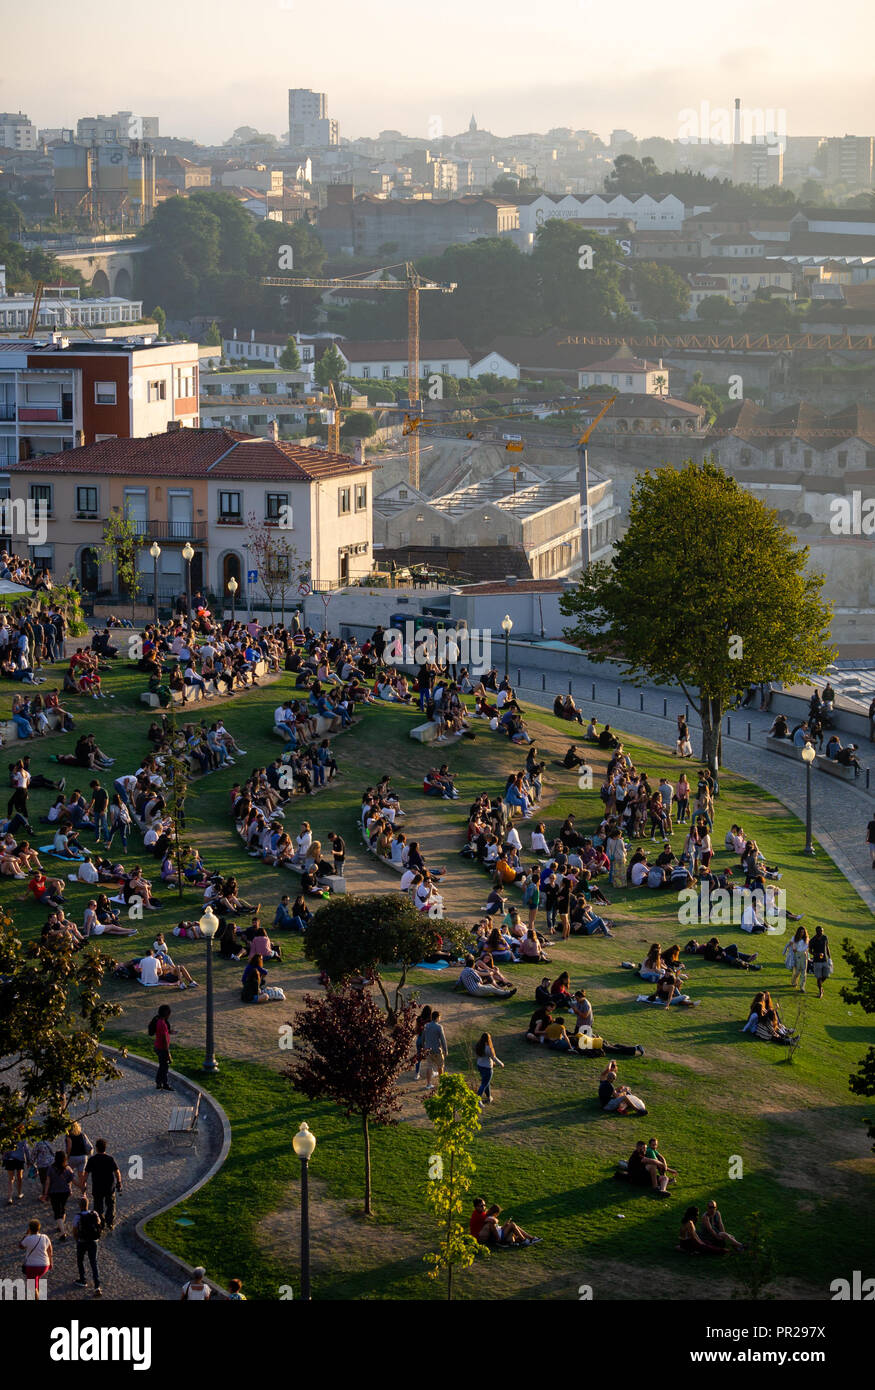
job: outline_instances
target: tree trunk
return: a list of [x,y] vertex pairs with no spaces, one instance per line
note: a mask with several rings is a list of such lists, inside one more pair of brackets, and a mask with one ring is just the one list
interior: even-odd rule
[[365,1157],[365,1201],[364,1210],[366,1215],[372,1215],[371,1198],[371,1170],[369,1130],[367,1113],[363,1113],[362,1121]]
[[448,1276],[447,1283],[447,1298],[450,1302],[453,1297],[453,1277],[454,1269],[451,1254],[452,1225],[453,1217],[451,1200],[455,1190],[454,1185],[454,1153],[450,1153],[450,1165],[448,1181],[448,1192],[450,1199],[448,1205],[446,1239],[447,1265]]
[[702,692],[700,701],[701,705],[702,735],[702,762],[706,764],[715,776],[719,769],[719,752],[722,718],[722,702],[719,697],[709,696]]

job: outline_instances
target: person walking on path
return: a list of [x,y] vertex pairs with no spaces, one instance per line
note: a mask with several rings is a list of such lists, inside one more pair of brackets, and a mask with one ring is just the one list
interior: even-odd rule
[[156,1088],[160,1090],[174,1090],[168,1081],[169,1069],[172,1059],[170,1048],[170,1036],[173,1030],[169,1022],[171,1007],[165,1004],[160,1006],[156,1015],[150,1022],[149,1031],[154,1039],[154,1047],[158,1063],[156,1074]]
[[3,1167],[7,1174],[8,1180],[8,1190],[7,1205],[13,1205],[13,1193],[17,1180],[18,1199],[23,1200],[23,1177],[26,1166],[32,1162],[32,1155],[23,1133],[23,1127],[20,1127],[15,1142],[3,1154]]
[[106,1140],[101,1138],[96,1141],[95,1148],[96,1152],[90,1156],[86,1165],[86,1177],[91,1177],[93,1206],[95,1211],[104,1221],[106,1231],[112,1231],[115,1220],[115,1210],[116,1194],[122,1191],[121,1173],[115,1158],[106,1152]]
[[475,1046],[476,1063],[480,1077],[480,1086],[477,1093],[487,1103],[492,1103],[493,1099],[491,1087],[495,1064],[504,1068],[504,1063],[497,1057],[491,1037],[488,1032],[484,1032]]
[[818,998],[823,998],[823,990],[824,982],[832,970],[832,960],[829,947],[828,937],[824,934],[822,926],[818,925],[813,936],[808,943],[808,957],[812,965],[812,972],[818,986]]
[[76,1174],[73,1168],[68,1164],[66,1151],[58,1150],[52,1163],[47,1172],[45,1186],[43,1195],[48,1197],[56,1223],[58,1236],[61,1241],[67,1241],[66,1206],[73,1186],[76,1180]]
[[18,1246],[24,1251],[23,1264],[23,1271],[26,1281],[33,1281],[35,1297],[38,1301],[48,1296],[40,1290],[40,1282],[53,1269],[53,1250],[51,1240],[41,1230],[41,1221],[34,1219],[28,1222],[27,1231]]
[[192,1279],[183,1286],[180,1301],[208,1301],[211,1296],[211,1290],[205,1279],[205,1268],[200,1266],[193,1270]]
[[97,1256],[98,1244],[104,1225],[103,1218],[93,1209],[89,1207],[88,1199],[85,1195],[79,1202],[79,1209],[73,1219],[73,1224],[76,1243],[76,1253],[78,1272],[78,1277],[74,1282],[81,1287],[86,1287],[85,1259],[88,1259],[93,1277],[95,1296],[100,1297],[102,1292]]
[[784,958],[786,966],[791,972],[791,986],[794,990],[798,987],[801,992],[805,991],[809,953],[808,940],[808,933],[804,927],[799,927],[785,950]]
[[439,1077],[443,1072],[448,1054],[448,1046],[443,1027],[440,1021],[440,1010],[434,1009],[430,1020],[422,1026],[422,1065],[425,1075],[426,1091],[434,1090],[434,1076]]

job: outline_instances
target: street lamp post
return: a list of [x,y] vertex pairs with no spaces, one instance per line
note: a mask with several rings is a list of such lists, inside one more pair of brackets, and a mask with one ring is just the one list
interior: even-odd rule
[[190,542],[187,541],[182,550],[182,555],[186,562],[186,584],[187,606],[187,617],[188,631],[190,635],[192,625],[191,600],[191,562],[194,556],[194,550]]
[[513,622],[510,616],[506,614],[502,620],[501,625],[505,638],[504,678],[508,681],[509,675],[509,637],[513,626]]
[[156,540],[153,542],[149,552],[153,560],[153,615],[156,628],[158,624],[158,560],[161,554],[161,549]]
[[803,853],[810,857],[815,857],[815,851],[812,844],[812,814],[811,791],[811,767],[816,757],[814,746],[810,743],[806,743],[801,750],[801,755],[806,767],[806,841]]
[[219,920],[208,905],[199,921],[199,925],[207,943],[206,964],[206,1030],[205,1057],[202,1069],[205,1073],[215,1074],[219,1069],[215,1056],[214,1043],[213,955],[213,941],[219,926]]
[[228,582],[227,587],[231,597],[231,623],[233,628],[235,621],[235,604],[236,594],[239,586],[236,578],[232,575]]
[[310,1130],[308,1125],[304,1121],[293,1139],[293,1150],[301,1162],[301,1298],[306,1301],[311,1300],[310,1279],[309,1199],[308,1182],[308,1164],[316,1146],[316,1138]]

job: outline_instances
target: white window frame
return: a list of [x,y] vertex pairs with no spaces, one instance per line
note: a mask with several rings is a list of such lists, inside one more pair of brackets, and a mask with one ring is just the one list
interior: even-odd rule
[[[94,390],[94,403],[97,405],[110,405],[115,406],[117,403],[117,385],[115,382],[95,381]],[[104,400],[100,399],[101,393],[107,394],[111,394],[111,400]]]

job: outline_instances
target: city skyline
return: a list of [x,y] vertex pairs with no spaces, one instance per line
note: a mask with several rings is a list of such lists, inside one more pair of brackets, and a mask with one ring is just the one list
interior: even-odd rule
[[[303,0],[254,0],[245,29],[229,0],[175,7],[166,0],[155,0],[149,31],[136,34],[136,68],[131,67],[131,35],[121,27],[105,33],[105,12],[92,0],[82,0],[78,29],[65,37],[67,61],[53,76],[51,89],[34,93],[24,56],[44,41],[54,18],[65,25],[70,13],[56,0],[45,0],[37,12],[19,12],[7,22],[7,42],[22,78],[0,83],[0,107],[25,111],[41,129],[75,125],[76,118],[123,109],[160,116],[162,133],[219,145],[243,124],[281,137],[287,128],[287,88],[308,87],[327,93],[329,114],[340,122],[341,138],[375,137],[384,128],[426,138],[436,116],[446,136],[466,130],[472,111],[480,127],[502,137],[565,127],[594,130],[605,139],[613,128],[626,128],[639,138],[677,138],[685,108],[729,108],[737,96],[745,108],[781,110],[789,135],[864,135],[875,125],[865,38],[875,37],[875,19],[861,0],[845,6],[844,43],[811,50],[811,35],[823,12],[814,0],[780,1],[765,14],[750,0],[734,6],[730,30],[720,14],[703,15],[691,0],[677,0],[670,23],[655,30],[641,0],[629,0],[624,15],[622,64],[615,63],[616,21],[579,0],[560,0],[543,16],[519,4],[482,0],[473,13],[459,0],[447,0],[424,15],[408,39],[409,11],[396,0],[388,0],[371,30],[345,0],[336,7],[330,45],[320,52],[318,29],[308,41]],[[102,62],[89,68],[99,31]],[[386,33],[399,35],[397,53]]]

